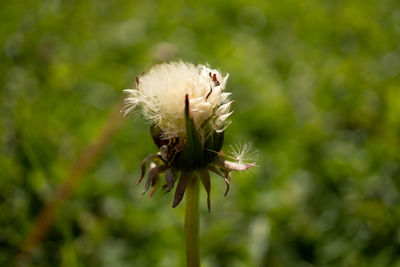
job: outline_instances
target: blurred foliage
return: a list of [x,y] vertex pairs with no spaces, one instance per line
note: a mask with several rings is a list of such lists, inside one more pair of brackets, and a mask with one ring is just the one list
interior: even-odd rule
[[[0,211],[0,266],[13,266],[20,247],[41,208],[52,199],[56,188],[62,182],[81,152],[99,132],[113,106],[117,105],[123,96],[122,89],[130,87],[136,76],[156,63],[180,59],[197,63],[207,63],[231,74],[228,86],[235,100],[233,122],[226,132],[225,150],[229,152],[229,145],[251,140],[259,151],[257,169],[234,177],[230,194],[224,199],[224,181],[213,176],[211,214],[206,212],[205,191],[201,197],[201,253],[204,266],[400,266],[400,79],[400,2],[396,0],[310,1],[280,0],[162,1],[16,0],[4,0],[0,9],[0,114]],[[138,198],[142,188],[135,187],[141,160],[156,149],[150,138],[148,126],[140,119],[126,119],[99,159],[58,212],[50,231],[28,262],[27,266],[184,266],[183,203],[176,209],[171,209],[173,194],[158,192],[151,198]]]

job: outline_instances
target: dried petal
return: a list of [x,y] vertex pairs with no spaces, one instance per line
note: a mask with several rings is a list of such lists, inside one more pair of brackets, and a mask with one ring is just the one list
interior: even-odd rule
[[143,190],[142,195],[144,195],[148,190],[154,179],[156,179],[157,175],[165,171],[168,167],[169,166],[163,165],[161,166],[156,166],[152,168],[151,169],[149,172],[148,179],[147,179],[144,191]]
[[227,188],[224,194],[225,197],[228,194],[230,186],[230,182],[232,175],[231,171],[227,170],[224,170],[225,178],[226,179],[224,179],[227,184]]
[[156,177],[157,178],[153,179],[153,181],[151,185],[152,190],[151,191],[149,196],[152,197],[155,192],[158,188],[160,184],[160,175],[156,175]]
[[157,157],[160,158],[160,154],[158,153],[154,154],[152,154],[146,157],[143,161],[141,165],[141,175],[137,183],[138,186],[141,182],[145,174],[146,168],[146,164],[148,160],[152,159]]
[[223,178],[226,184],[226,190],[224,194],[225,197],[229,191],[230,187],[230,173],[226,176],[218,169],[214,166],[212,165],[210,165],[208,166],[209,170],[210,170],[218,175]]

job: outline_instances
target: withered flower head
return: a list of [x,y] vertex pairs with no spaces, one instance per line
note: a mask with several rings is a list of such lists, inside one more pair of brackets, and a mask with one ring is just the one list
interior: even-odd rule
[[173,206],[176,207],[182,199],[189,180],[199,178],[207,191],[208,199],[208,206],[210,210],[210,170],[225,180],[227,187],[225,194],[229,191],[231,171],[242,171],[254,166],[254,163],[247,164],[240,161],[235,162],[227,161],[221,151],[225,129],[231,123],[227,119],[231,115],[230,108],[232,101],[228,100],[230,93],[223,92],[229,75],[223,77],[220,72],[202,65],[196,66],[190,63],[178,62],[156,65],[148,73],[136,78],[136,88],[123,90],[129,95],[126,99],[125,116],[140,108],[144,117],[152,123],[151,134],[160,151],[146,157],[142,164],[142,174],[138,181],[138,185],[145,176],[147,162],[151,161],[148,176],[143,194],[147,192],[151,185],[152,189],[151,196],[160,184],[160,174],[165,173],[166,184],[162,187],[168,192],[174,187],[174,182],[178,180]]

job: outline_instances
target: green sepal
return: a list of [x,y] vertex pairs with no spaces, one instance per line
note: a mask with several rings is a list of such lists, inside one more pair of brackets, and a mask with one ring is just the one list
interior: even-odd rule
[[189,100],[188,95],[186,95],[185,102],[185,114],[186,136],[186,142],[183,149],[178,158],[174,163],[175,166],[180,169],[196,169],[201,167],[206,164],[204,160],[203,152],[203,148],[202,148],[199,134],[197,130],[194,122],[190,115],[189,106]]
[[211,209],[210,194],[211,190],[211,186],[210,175],[207,169],[205,168],[200,170],[199,170],[198,174],[203,185],[207,193],[207,203],[208,211],[209,213]]
[[207,138],[204,144],[204,159],[206,163],[209,163],[213,161],[216,157],[218,153],[222,148],[224,136],[224,132],[220,133],[214,132]]

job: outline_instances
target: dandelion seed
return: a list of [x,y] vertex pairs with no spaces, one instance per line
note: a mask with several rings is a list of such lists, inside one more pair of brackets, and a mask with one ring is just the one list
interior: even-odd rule
[[238,162],[239,163],[248,163],[252,161],[256,157],[258,152],[255,150],[253,150],[253,145],[250,141],[245,143],[234,145],[230,145],[231,151],[231,158]]

